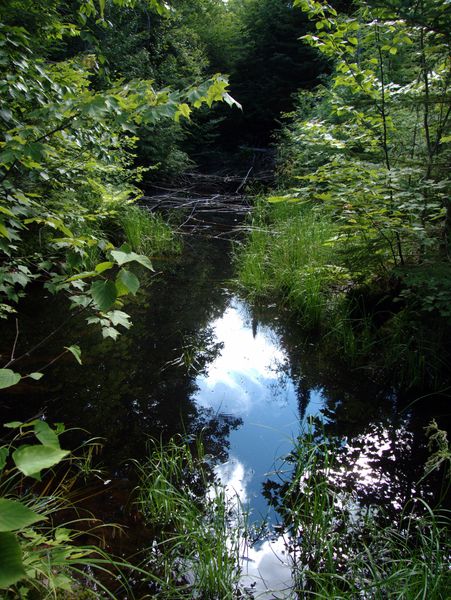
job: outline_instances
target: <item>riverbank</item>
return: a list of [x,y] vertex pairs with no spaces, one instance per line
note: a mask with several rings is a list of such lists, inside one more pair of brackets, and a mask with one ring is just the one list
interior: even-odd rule
[[[444,305],[439,304],[442,292],[447,295],[447,278],[439,279],[441,265],[436,263],[388,270],[384,276],[371,268],[371,257],[358,258],[365,249],[348,241],[338,223],[320,206],[290,200],[288,195],[261,201],[250,220],[250,233],[246,242],[236,246],[235,255],[239,282],[244,294],[256,301],[276,300],[293,311],[300,323],[315,337],[322,336],[322,343],[343,356],[344,361],[354,366],[371,370],[376,378],[381,373],[395,385],[416,390],[420,393],[447,388],[450,384],[448,366],[451,360],[450,335],[450,320]],[[435,289],[434,296],[428,296],[422,285],[428,272],[428,289]],[[442,264],[443,272],[447,273],[448,265]]]

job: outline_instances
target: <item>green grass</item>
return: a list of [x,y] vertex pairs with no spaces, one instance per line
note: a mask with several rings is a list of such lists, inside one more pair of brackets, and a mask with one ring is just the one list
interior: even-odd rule
[[136,205],[127,205],[120,209],[118,215],[118,220],[123,232],[126,241],[135,252],[149,256],[158,256],[164,254],[180,252],[181,247],[181,243],[171,227],[163,218],[160,214],[153,213]]
[[257,205],[252,217],[249,234],[245,242],[235,246],[235,260],[238,284],[250,300],[276,301],[286,306],[295,314],[306,331],[314,331],[322,334],[322,342],[333,355],[343,357],[350,365],[371,367],[375,371],[382,371],[406,387],[429,387],[439,389],[447,382],[448,374],[446,363],[449,358],[449,328],[447,278],[442,282],[438,274],[425,284],[426,276],[417,269],[402,284],[400,271],[376,275],[374,262],[378,257],[372,256],[365,244],[350,240],[326,211],[308,204],[284,202],[271,204],[266,200]]
[[[422,500],[410,501],[395,519],[382,507],[365,507],[358,502],[356,491],[338,484],[335,476],[341,469],[340,445],[313,434],[311,428],[294,443],[293,451],[278,471],[278,483],[269,485],[272,504],[280,516],[288,551],[279,559],[288,561],[292,568],[293,584],[288,597],[293,600],[312,598],[328,599],[415,600],[444,600],[449,597],[451,544],[449,539],[450,513],[443,510],[433,510]],[[141,483],[139,493],[139,506],[148,527],[153,528],[155,541],[146,568],[155,587],[152,598],[170,600],[199,598],[207,600],[248,598],[240,586],[240,547],[247,535],[246,522],[231,506],[221,486],[211,487],[211,475],[200,441],[194,448],[177,436],[167,443],[152,442],[148,461],[141,466]],[[450,453],[446,438],[442,434],[434,460],[434,469],[444,453],[448,465]],[[432,425],[430,436],[437,433]]]
[[349,279],[349,274],[343,266],[338,263],[336,250],[332,242],[337,232],[336,227],[326,215],[317,211],[294,204],[283,203],[268,206],[266,211],[261,208],[255,214],[249,237],[244,247],[237,248],[235,253],[239,281],[249,294],[255,298],[277,294],[298,311],[306,323],[314,326],[319,324],[326,316],[334,313],[339,305]]
[[174,438],[165,445],[158,442],[152,443],[148,461],[141,466],[141,482],[139,496],[139,507],[148,526],[155,530],[155,543],[149,562],[149,577],[156,586],[155,598],[171,600],[194,598],[225,600],[236,598],[239,578],[239,553],[242,537],[245,533],[244,516],[240,508],[229,502],[222,486],[211,484],[211,476],[201,442],[193,449],[181,438]]

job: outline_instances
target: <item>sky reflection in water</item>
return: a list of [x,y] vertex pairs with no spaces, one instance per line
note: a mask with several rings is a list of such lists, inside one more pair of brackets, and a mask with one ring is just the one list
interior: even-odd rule
[[[288,359],[281,348],[276,334],[269,328],[256,326],[250,319],[244,303],[234,298],[222,316],[211,324],[217,342],[224,343],[220,355],[210,364],[206,373],[199,376],[196,382],[198,389],[194,398],[199,407],[212,409],[217,413],[241,418],[243,423],[241,427],[231,432],[229,459],[226,463],[217,465],[216,472],[226,489],[232,502],[238,498],[241,503],[250,505],[253,514],[257,519],[269,513],[266,502],[261,494],[261,487],[278,458],[289,452],[300,429],[298,400],[295,383],[287,373]],[[273,541],[267,540],[257,546],[243,548],[243,585],[251,587],[257,598],[285,598],[291,583],[291,573],[283,538]],[[304,419],[318,414],[323,406],[324,399],[319,391],[312,391]]]
[[[267,514],[266,502],[261,495],[261,486],[267,475],[273,468],[276,460],[290,451],[300,429],[298,401],[295,383],[287,373],[288,359],[281,348],[276,334],[270,329],[252,324],[244,303],[234,298],[221,317],[211,324],[217,342],[223,342],[222,352],[208,367],[206,374],[200,375],[196,381],[198,389],[194,398],[198,406],[212,409],[217,413],[242,418],[243,425],[230,433],[230,457],[228,462],[218,466],[217,471],[224,484],[234,486],[242,501],[249,502],[257,518]],[[317,415],[323,406],[324,399],[318,390],[310,393],[310,399],[304,420],[312,415]]]
[[[210,324],[216,342],[223,345],[219,355],[196,380],[197,390],[193,398],[199,407],[211,409],[219,415],[228,415],[241,419],[242,425],[230,433],[229,461],[217,465],[216,473],[225,486],[230,502],[248,505],[251,509],[251,521],[267,516],[273,517],[261,493],[263,482],[268,479],[278,459],[289,453],[305,421],[311,416],[321,416],[321,411],[326,405],[326,399],[320,389],[310,391],[308,405],[301,423],[296,382],[290,377],[289,361],[275,332],[268,327],[259,327],[251,318],[244,303],[234,297],[222,316]],[[338,471],[329,473],[331,483],[339,486],[346,482],[352,482],[354,489],[361,498],[370,493],[373,500],[391,504],[398,510],[405,500],[396,488],[400,483],[400,474],[385,471],[387,462],[395,466],[401,457],[410,453],[411,435],[405,427],[388,427],[374,424],[352,441],[343,437],[343,462]],[[288,598],[290,594],[291,575],[290,558],[286,551],[286,540],[281,536],[251,547],[245,544],[243,548],[243,585],[252,589],[255,598],[263,600]],[[359,511],[357,503],[354,511]]]

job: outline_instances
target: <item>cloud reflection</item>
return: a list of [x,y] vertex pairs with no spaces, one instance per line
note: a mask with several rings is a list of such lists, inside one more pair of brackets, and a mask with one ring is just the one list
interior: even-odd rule
[[206,374],[199,377],[196,382],[199,390],[195,397],[198,404],[215,408],[219,411],[242,416],[248,415],[256,403],[279,402],[286,402],[288,397],[295,392],[294,383],[286,376],[281,375],[280,366],[287,362],[287,358],[279,346],[275,337],[268,329],[261,328],[255,336],[251,327],[246,326],[244,317],[245,305],[236,299],[221,317],[211,324],[215,337],[224,344],[221,354],[209,366]]
[[[253,598],[263,600],[278,599],[282,600],[288,598],[293,585],[291,574],[290,559],[286,549],[286,539],[281,536],[276,539],[266,540],[260,544],[250,545],[244,538],[241,543],[241,563],[242,575],[240,581],[242,588],[249,590]],[[242,506],[247,502],[248,494],[246,487],[249,481],[244,465],[235,458],[215,468],[215,472],[225,491],[226,497],[231,513],[239,524],[241,516]],[[210,491],[211,495],[215,493],[213,487]]]
[[[221,317],[208,324],[216,343],[221,343],[221,353],[196,380],[197,390],[193,398],[198,407],[211,411],[217,415],[225,415],[243,420],[241,426],[230,432],[228,441],[230,462],[217,467],[234,473],[236,489],[240,488],[239,477],[247,487],[246,500],[252,509],[253,519],[267,516],[269,508],[261,493],[262,485],[279,457],[291,451],[293,441],[299,434],[300,423],[298,389],[296,382],[290,377],[289,360],[280,344],[279,338],[274,331],[267,327],[256,327],[249,315],[247,305],[235,297]],[[320,391],[312,391],[309,396],[304,418],[319,412],[325,403]]]

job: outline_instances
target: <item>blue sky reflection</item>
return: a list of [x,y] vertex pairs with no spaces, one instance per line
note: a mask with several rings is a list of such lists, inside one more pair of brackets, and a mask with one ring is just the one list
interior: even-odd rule
[[[216,342],[223,342],[221,354],[210,364],[206,373],[199,376],[196,382],[198,389],[194,398],[199,406],[211,409],[217,413],[242,418],[243,424],[238,430],[233,430],[230,435],[230,464],[222,467],[223,474],[230,473],[231,465],[240,463],[241,478],[246,488],[246,498],[257,517],[265,515],[267,510],[266,503],[261,495],[261,485],[274,466],[275,461],[291,450],[292,440],[299,432],[299,409],[295,382],[289,377],[288,360],[274,331],[266,327],[253,328],[245,304],[235,298],[220,318],[211,323]],[[312,392],[305,418],[320,411],[323,405],[323,399],[320,392]],[[223,477],[225,484],[228,476]]]

